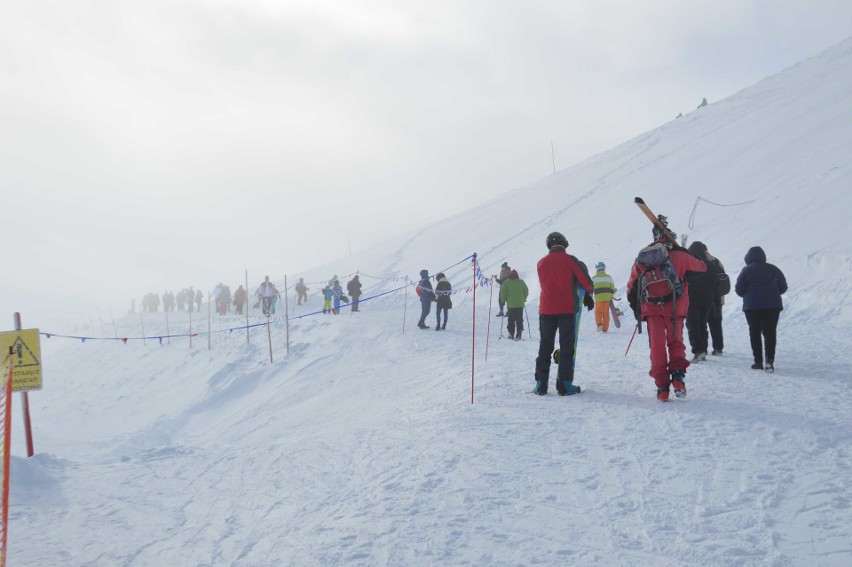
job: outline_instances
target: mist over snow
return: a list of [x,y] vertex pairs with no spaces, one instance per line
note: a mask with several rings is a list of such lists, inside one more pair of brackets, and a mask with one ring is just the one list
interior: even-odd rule
[[[244,317],[198,314],[175,313],[126,316],[103,328],[43,329],[44,391],[30,393],[36,457],[27,459],[15,396],[9,547],[9,565],[464,565],[847,566],[852,564],[852,429],[850,373],[852,240],[848,221],[852,198],[852,39],[799,64],[572,167],[382,246],[287,278],[291,289],[289,330],[280,314],[246,334]],[[553,229],[566,234],[570,252],[591,266],[604,260],[622,296],[635,253],[650,240],[650,224],[632,202],[637,195],[670,220],[670,227],[690,242],[701,240],[735,278],[748,248],[759,245],[787,277],[774,376],[754,371],[740,298],[725,298],[725,353],[688,369],[689,398],[660,405],[650,376],[646,335],[638,335],[625,357],[633,320],[605,335],[596,333],[590,312],[582,316],[575,381],[585,392],[568,398],[531,396],[538,335],[536,261],[545,254],[544,238]],[[522,342],[502,340],[488,286],[468,290],[475,280],[468,257],[475,253],[486,276],[507,260],[530,286],[529,328]],[[418,298],[405,283],[423,269],[445,272],[456,290],[446,332],[417,330]],[[338,273],[344,286],[353,272],[361,271],[365,294],[360,313],[321,315],[320,283]],[[292,286],[299,276],[312,283],[308,305],[293,308]],[[471,400],[472,352],[475,356],[474,404]],[[283,274],[269,274],[283,291]],[[251,325],[264,321],[254,309]]]

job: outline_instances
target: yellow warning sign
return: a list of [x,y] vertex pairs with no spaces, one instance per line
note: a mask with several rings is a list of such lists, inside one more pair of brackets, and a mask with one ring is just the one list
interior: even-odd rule
[[[4,373],[8,373],[8,365],[11,356],[13,367],[13,391],[42,390],[42,373],[40,347],[40,338],[38,329],[27,329],[16,331],[0,332],[0,355],[2,356]],[[8,378],[7,374],[2,378]]]

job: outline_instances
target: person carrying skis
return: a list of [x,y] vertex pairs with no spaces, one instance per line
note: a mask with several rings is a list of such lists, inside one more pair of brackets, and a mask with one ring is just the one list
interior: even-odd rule
[[[766,372],[773,373],[776,344],[776,328],[783,306],[782,296],[788,288],[785,276],[777,267],[766,262],[766,255],[761,247],[756,246],[749,249],[745,257],[746,266],[741,270],[735,285],[735,291],[743,300],[743,309],[748,323],[750,340],[754,361],[751,369],[765,369]],[[764,345],[765,340],[765,359],[764,356]]]
[[500,297],[500,302],[506,306],[508,319],[507,328],[509,338],[517,340],[521,340],[524,328],[523,323],[524,307],[529,293],[528,287],[524,281],[520,279],[517,271],[513,269],[505,281],[501,284]]
[[431,310],[431,304],[436,298],[429,277],[428,270],[420,270],[420,276],[421,278],[415,289],[419,297],[421,304],[421,316],[417,326],[421,329],[427,329],[430,327],[424,323]]
[[608,332],[610,320],[610,305],[616,290],[614,281],[610,275],[605,272],[606,267],[604,262],[598,262],[595,267],[596,272],[592,279],[594,286],[595,312],[595,320],[598,332]]
[[352,312],[359,312],[359,298],[362,294],[361,289],[362,285],[357,274],[347,283],[347,290],[351,299],[352,305]]
[[[649,373],[657,387],[657,399],[665,403],[669,400],[670,387],[674,388],[676,397],[686,397],[685,374],[690,363],[685,356],[685,346],[683,340],[683,327],[689,304],[688,284],[684,280],[688,274],[706,271],[706,265],[676,244],[676,234],[668,229],[668,222],[665,216],[658,215],[658,220],[664,229],[655,224],[652,233],[654,240],[652,244],[641,251],[639,255],[650,249],[659,250],[667,255],[666,262],[651,270],[637,258],[633,265],[627,285],[629,302],[639,325],[645,320],[649,342],[651,366]],[[655,281],[653,295],[649,288],[649,281]],[[662,287],[666,287],[664,293],[656,292]]]
[[295,287],[295,290],[297,294],[297,305],[301,305],[303,302],[307,302],[307,295],[308,289],[305,284],[303,278],[299,278],[299,280]]
[[[593,289],[593,283],[577,258],[567,253],[568,241],[560,232],[551,232],[546,239],[548,254],[539,260],[537,268],[541,288],[539,310],[540,342],[535,371],[535,394],[543,395],[547,393],[551,361],[557,330],[559,334],[560,352],[570,353],[574,350],[575,327],[575,318],[579,308],[577,296],[579,286],[583,289],[590,305],[594,305],[590,294]],[[559,356],[556,385],[559,395],[572,395],[581,392],[581,387],[573,385],[574,373],[574,363],[573,356]]]
[[[499,274],[494,276],[493,275],[494,279],[502,289],[502,285],[508,278],[512,270],[506,261],[501,266],[501,270]],[[505,302],[502,298],[502,295],[498,294],[499,311],[496,317],[504,317],[505,315],[504,310]]]
[[[448,310],[452,308],[452,301],[451,296],[452,290],[452,286],[443,272],[436,274],[436,284],[435,288],[436,300],[436,314],[437,318],[436,325],[436,331],[441,330],[445,330],[448,317]],[[441,322],[441,317],[442,311],[444,315],[443,324]]]

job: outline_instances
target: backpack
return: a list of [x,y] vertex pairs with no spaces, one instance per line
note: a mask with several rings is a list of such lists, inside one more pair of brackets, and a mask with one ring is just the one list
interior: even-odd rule
[[669,256],[667,247],[662,243],[655,243],[639,251],[636,261],[640,268],[638,292],[639,301],[660,305],[675,300],[684,294],[684,286],[683,282],[676,272]]
[[723,296],[728,294],[731,290],[731,286],[730,279],[726,273],[722,272],[717,274],[718,282],[718,291],[719,295]]

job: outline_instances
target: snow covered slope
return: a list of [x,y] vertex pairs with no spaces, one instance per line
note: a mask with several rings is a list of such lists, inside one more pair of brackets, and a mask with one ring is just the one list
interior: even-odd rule
[[[307,316],[321,307],[315,283],[307,306],[294,311],[287,354],[283,321],[252,329],[249,343],[240,318],[226,317],[193,321],[194,338],[99,341],[100,332],[41,329],[51,333],[87,335],[90,339],[42,338],[45,390],[30,394],[37,456],[25,459],[21,430],[15,429],[9,543],[10,565],[808,565],[852,564],[852,475],[849,364],[842,355],[851,343],[849,188],[852,177],[852,40],[829,51],[575,166],[381,247],[296,275],[313,282],[361,270],[367,296],[400,287],[392,278],[445,269],[455,288],[463,291],[474,279],[467,257],[476,251],[485,274],[495,273],[504,260],[517,268],[532,290],[526,341],[500,340],[499,320],[489,316],[489,287],[455,295],[446,332],[415,329],[419,307],[413,292],[398,291],[364,302],[360,313]],[[603,259],[622,288],[635,252],[650,239],[650,226],[632,202],[636,195],[670,219],[673,230],[706,243],[735,276],[750,245],[761,245],[791,283],[780,325],[776,375],[753,372],[740,300],[730,295],[725,313],[726,353],[689,369],[689,398],[662,405],[654,399],[644,334],[624,356],[632,327],[597,335],[587,313],[582,320],[576,382],[587,391],[571,398],[530,396],[537,344],[535,263],[545,253],[544,238],[553,229],[566,234],[571,252],[591,265]],[[165,317],[161,314],[145,318],[146,336],[167,335]],[[130,317],[116,323],[118,336],[140,336],[140,320]],[[167,332],[189,332],[186,314],[172,314]]]

